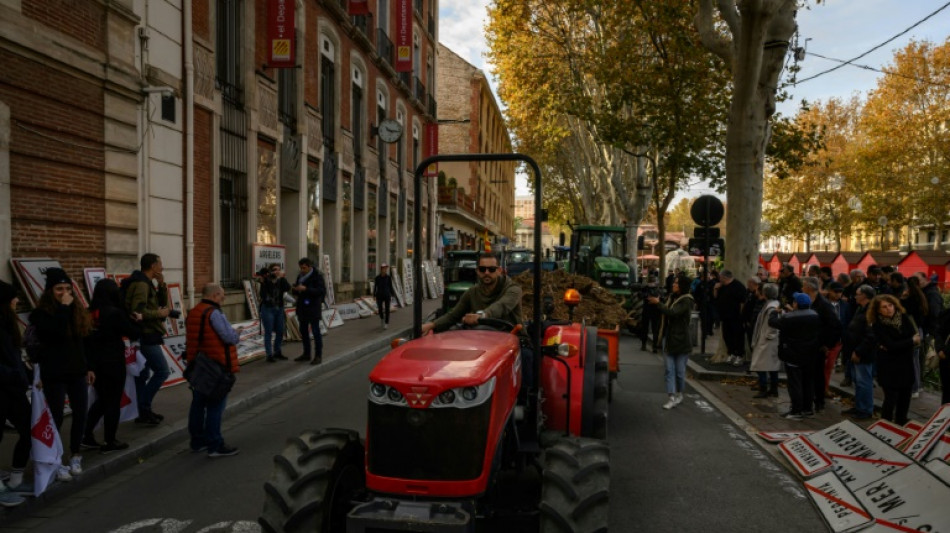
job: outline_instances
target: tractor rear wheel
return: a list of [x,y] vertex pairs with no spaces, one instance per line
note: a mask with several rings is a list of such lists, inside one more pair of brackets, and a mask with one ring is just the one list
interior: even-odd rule
[[541,501],[539,505],[540,514],[540,533],[602,533],[608,531],[609,497],[609,448],[604,441],[573,437],[563,437],[551,446],[545,449]]
[[608,414],[610,395],[609,351],[607,340],[598,337],[596,345],[595,361],[593,418],[591,438],[607,439]]
[[297,437],[289,439],[282,453],[274,457],[274,466],[270,481],[264,484],[265,498],[263,509],[258,521],[265,532],[305,532],[329,533],[346,532],[346,515],[351,508],[354,497],[365,489],[363,461],[364,453],[357,431],[333,428],[316,431],[305,431]]

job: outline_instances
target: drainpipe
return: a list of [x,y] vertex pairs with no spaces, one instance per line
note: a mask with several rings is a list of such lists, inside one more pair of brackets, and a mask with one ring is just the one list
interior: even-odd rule
[[185,121],[185,144],[186,199],[185,220],[186,257],[187,278],[186,283],[189,299],[189,307],[195,307],[195,279],[194,270],[195,266],[194,251],[195,247],[194,238],[194,211],[195,207],[194,196],[194,146],[195,142],[194,129],[194,74],[193,41],[192,0],[184,0],[183,10],[184,40],[185,99],[184,103]]
[[[142,141],[139,153],[142,179],[140,186],[139,209],[139,256],[148,251],[150,247],[149,207],[150,175],[149,161],[151,144],[149,138],[150,134],[149,113],[152,95],[146,92],[142,106],[141,129],[140,133]],[[140,69],[143,87],[148,85],[147,73],[149,64],[148,55],[149,38],[148,13],[148,0],[145,0],[142,24],[138,31],[141,51],[141,58]]]

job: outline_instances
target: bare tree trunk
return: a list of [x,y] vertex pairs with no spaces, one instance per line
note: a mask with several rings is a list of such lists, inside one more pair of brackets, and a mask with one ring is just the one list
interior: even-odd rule
[[[713,0],[701,0],[695,23],[704,45],[731,64],[734,89],[730,110],[726,144],[727,227],[731,229],[726,247],[725,263],[740,280],[753,275],[758,263],[765,152],[770,136],[769,118],[774,114],[777,84],[790,38],[796,29],[794,0],[718,0],[714,6]],[[715,7],[731,33],[731,40],[717,32],[712,16]]]

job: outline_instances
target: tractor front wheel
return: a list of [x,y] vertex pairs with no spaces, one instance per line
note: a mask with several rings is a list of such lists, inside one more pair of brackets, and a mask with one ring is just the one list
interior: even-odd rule
[[274,465],[270,481],[264,484],[265,498],[263,509],[258,521],[265,532],[272,533],[282,532],[341,533],[346,531],[346,518],[355,496],[365,490],[365,483],[363,463],[364,451],[357,432],[344,429],[325,429],[318,431],[305,431],[297,437],[289,439],[282,453],[274,457]]
[[609,499],[609,449],[605,441],[573,437],[563,437],[544,450],[544,467],[542,475],[542,493],[540,505],[540,533],[603,533],[608,531]]

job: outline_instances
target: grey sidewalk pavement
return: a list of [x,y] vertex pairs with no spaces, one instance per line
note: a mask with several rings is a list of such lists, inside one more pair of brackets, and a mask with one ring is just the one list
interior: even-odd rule
[[[383,328],[377,315],[346,321],[342,326],[329,330],[323,338],[324,344],[323,363],[319,366],[292,360],[302,352],[302,344],[298,341],[285,344],[282,351],[289,360],[268,363],[261,359],[242,365],[235,387],[229,396],[225,419],[259,404],[286,390],[368,354],[388,347],[392,339],[412,334],[412,306],[393,310],[388,330]],[[129,449],[104,455],[95,450],[83,451],[83,473],[71,482],[55,482],[40,498],[28,498],[25,504],[0,512],[0,524],[24,517],[49,503],[81,490],[106,477],[145,460],[171,445],[187,438],[187,417],[192,395],[186,383],[160,390],[153,403],[153,409],[164,416],[165,420],[159,426],[148,426],[127,422],[120,424],[117,436],[119,440],[130,443]],[[0,468],[8,470],[17,436],[16,431],[6,430],[0,448]],[[423,318],[434,311],[440,306],[440,300],[423,300]],[[68,453],[68,437],[71,418],[67,417],[61,432]],[[25,479],[32,481],[32,468]],[[97,434],[97,439],[101,440],[101,429]]]
[[[748,371],[748,364],[737,367],[726,364],[710,364],[707,357],[697,353],[690,357],[687,370],[690,377],[701,382],[717,399],[730,408],[758,431],[774,432],[819,430],[835,424],[848,417],[841,412],[853,406],[854,388],[840,386],[844,376],[842,371],[834,371],[829,384],[833,398],[826,398],[826,409],[812,418],[795,421],[781,418],[781,414],[789,410],[790,400],[784,382],[784,373],[780,374],[781,382],[778,398],[755,399],[757,379],[757,373]],[[923,423],[931,417],[940,405],[941,396],[939,391],[921,390],[919,398],[912,399],[909,415],[910,419]],[[718,340],[714,336],[707,339],[706,354],[714,354],[718,346]],[[875,407],[879,410],[883,400],[882,387],[874,386]],[[864,421],[852,421],[865,428],[879,419],[877,412],[872,419]]]

